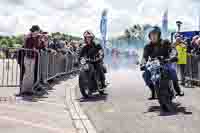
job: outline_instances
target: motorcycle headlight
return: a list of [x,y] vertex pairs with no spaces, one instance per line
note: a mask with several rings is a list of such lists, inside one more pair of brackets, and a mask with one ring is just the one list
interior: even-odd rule
[[87,64],[86,63],[83,67],[84,70],[89,70],[89,65]]
[[83,57],[80,61],[80,62],[82,65],[86,64],[86,61]]
[[156,76],[156,79],[159,79],[160,77],[160,75],[158,73]]

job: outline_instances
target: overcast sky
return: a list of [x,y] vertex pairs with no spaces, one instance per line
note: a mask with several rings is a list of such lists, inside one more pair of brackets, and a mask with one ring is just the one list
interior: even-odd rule
[[87,29],[91,29],[93,31],[99,36],[99,26],[101,15],[102,10],[106,7],[109,11],[108,16],[108,31],[110,36],[116,35],[121,33],[125,28],[133,24],[138,23],[145,24],[143,23],[156,24],[161,24],[162,16],[164,12],[168,7],[169,11],[169,15],[170,27],[175,27],[175,21],[181,19],[184,23],[184,30],[194,30],[198,28],[198,18],[197,20],[198,12],[200,15],[200,0],[0,0],[0,34],[16,34],[27,33],[31,25],[37,24],[43,29],[50,32],[57,32],[55,31],[70,33],[74,35],[82,35],[82,32]]

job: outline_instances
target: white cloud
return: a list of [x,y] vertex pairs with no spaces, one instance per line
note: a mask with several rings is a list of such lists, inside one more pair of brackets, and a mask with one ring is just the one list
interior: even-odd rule
[[0,28],[0,33],[11,34],[26,33],[31,26],[31,25],[36,24],[40,25],[43,29],[50,32],[54,32],[58,31],[71,33],[77,35],[81,35],[85,29],[92,29],[99,37],[99,24],[101,13],[104,8],[108,8],[109,12],[108,17],[108,27],[109,35],[115,35],[121,33],[126,28],[131,25],[135,23],[141,23],[160,24],[162,19],[162,15],[166,8],[169,8],[169,18],[171,26],[175,27],[175,20],[181,19],[184,23],[184,29],[189,29],[194,30],[197,26],[197,17],[200,5],[200,2],[197,0],[135,0],[124,0],[122,1],[110,0],[48,0],[0,0],[0,19],[1,23]]

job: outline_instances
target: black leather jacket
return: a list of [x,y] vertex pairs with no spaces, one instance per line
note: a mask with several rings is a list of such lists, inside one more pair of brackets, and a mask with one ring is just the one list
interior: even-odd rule
[[148,61],[149,56],[150,57],[153,58],[161,56],[165,58],[163,59],[168,59],[172,62],[176,62],[177,60],[177,53],[176,49],[172,47],[170,42],[167,40],[160,40],[158,43],[154,44],[150,42],[150,43],[145,46],[143,54],[143,63],[147,61]]
[[[97,62],[96,63],[104,62],[103,61],[104,56],[102,46],[99,44],[92,43],[94,44],[90,45],[86,45],[81,49],[80,54],[80,58],[79,59],[82,57],[86,57],[91,59],[100,58],[102,58]],[[102,54],[101,56],[100,52],[101,50]]]

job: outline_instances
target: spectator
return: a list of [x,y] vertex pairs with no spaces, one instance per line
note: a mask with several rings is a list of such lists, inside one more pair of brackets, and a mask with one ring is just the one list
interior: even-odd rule
[[191,54],[192,52],[192,44],[190,39],[188,37],[185,41],[185,44],[187,44],[186,48],[187,46],[187,53]]
[[186,70],[187,58],[187,48],[185,43],[183,42],[182,37],[182,36],[178,34],[177,33],[175,37],[176,39],[175,46],[177,51],[178,57],[178,61],[177,63],[180,71],[180,75],[181,77],[180,76],[182,83],[180,84],[184,84],[185,80],[186,71],[185,68]]
[[196,42],[197,39],[198,41],[199,36],[197,35],[193,37],[192,40],[192,44]]
[[42,32],[41,30],[41,36],[39,42],[40,40],[40,48],[37,49],[43,49],[48,48],[49,43],[49,39],[48,32]]
[[33,91],[32,88],[33,84],[37,81],[38,67],[38,54],[36,53],[37,52],[32,50],[37,50],[45,48],[45,46],[40,39],[41,39],[41,31],[39,26],[35,25],[34,24],[30,30],[30,33],[26,36],[24,46],[25,49],[30,49],[31,51],[26,50],[25,52],[24,63],[25,69],[25,73],[23,79],[22,87],[19,95],[33,95]]
[[71,44],[71,49],[73,52],[77,52],[79,45],[77,41],[71,41],[70,46]]
[[197,45],[197,41],[199,38],[198,34],[197,36],[194,36],[191,43],[191,53],[196,54],[197,50],[198,52],[199,46]]
[[198,38],[195,43],[196,44],[195,55],[200,55],[200,38]]
[[67,48],[69,44],[68,41],[65,41],[65,48]]
[[54,38],[49,47],[50,48],[58,52],[62,50],[61,49],[65,48],[65,42],[64,42],[60,40],[58,39],[60,38]]

